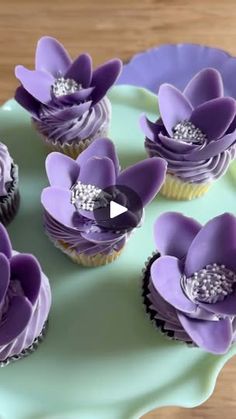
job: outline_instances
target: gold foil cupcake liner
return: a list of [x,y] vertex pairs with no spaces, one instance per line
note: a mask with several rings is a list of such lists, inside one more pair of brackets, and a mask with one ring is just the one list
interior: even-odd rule
[[160,191],[161,195],[167,198],[178,200],[191,200],[203,196],[209,189],[212,183],[207,183],[201,184],[184,182],[178,178],[172,175],[168,174],[166,176],[165,182]]
[[35,339],[31,345],[27,348],[25,349],[19,354],[14,355],[7,358],[3,361],[0,361],[0,368],[1,368],[5,367],[11,363],[15,362],[28,356],[35,352],[40,344],[44,339],[46,335],[48,328],[48,319],[44,324],[43,328],[39,336],[35,338]]
[[53,241],[53,242],[57,248],[58,248],[62,251],[73,260],[73,262],[86,267],[96,267],[106,265],[113,262],[114,261],[119,257],[124,247],[123,247],[118,251],[114,250],[113,249],[111,253],[107,254],[102,253],[98,253],[95,255],[88,255],[84,253],[82,253],[78,254],[75,249],[70,248],[67,244],[62,241]]
[[14,218],[19,208],[20,202],[19,186],[18,171],[18,166],[16,165],[12,165],[11,173],[12,179],[12,183],[9,191],[7,196],[1,198],[0,207],[0,222],[5,226],[7,226]]

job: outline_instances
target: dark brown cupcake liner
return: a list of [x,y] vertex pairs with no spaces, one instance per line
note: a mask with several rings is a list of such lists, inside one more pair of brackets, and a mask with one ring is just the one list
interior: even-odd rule
[[149,257],[145,264],[145,268],[143,269],[142,282],[142,294],[143,304],[147,315],[155,327],[157,329],[166,337],[171,340],[178,341],[186,344],[189,346],[196,346],[192,341],[184,341],[179,339],[175,337],[174,331],[169,329],[165,327],[166,321],[156,318],[158,312],[152,308],[152,304],[148,297],[150,293],[148,286],[149,285],[151,269],[152,264],[160,257],[160,253],[156,252],[157,253],[153,253],[151,257]]
[[12,182],[9,188],[7,196],[0,198],[0,222],[5,226],[9,224],[14,218],[16,214],[18,211],[20,203],[19,185],[18,172],[18,166],[14,164],[11,169]]
[[1,368],[5,367],[11,363],[15,362],[28,356],[35,352],[40,344],[44,339],[46,335],[48,328],[48,319],[44,324],[43,328],[40,334],[29,347],[25,349],[19,354],[14,355],[5,359],[4,361],[0,361],[0,368]]

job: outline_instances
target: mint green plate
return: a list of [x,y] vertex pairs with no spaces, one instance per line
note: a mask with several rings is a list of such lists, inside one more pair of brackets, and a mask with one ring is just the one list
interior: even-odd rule
[[[0,370],[0,419],[136,419],[155,407],[174,405],[192,407],[200,404],[211,395],[218,375],[225,362],[236,353],[235,345],[226,356],[212,356],[198,349],[188,348],[183,344],[169,341],[156,330],[146,316],[142,304],[140,286],[141,271],[147,258],[154,249],[152,226],[155,219],[161,212],[168,210],[181,211],[196,218],[202,222],[225,211],[234,212],[236,207],[235,189],[236,185],[235,168],[213,186],[206,196],[191,202],[175,202],[158,197],[147,209],[144,225],[134,233],[121,257],[111,265],[94,269],[79,268],[49,242],[43,231],[40,195],[42,188],[47,185],[44,168],[46,152],[43,145],[31,127],[29,116],[11,99],[0,109],[0,138],[6,142],[15,160],[20,165],[21,205],[20,212],[9,228],[10,235],[16,250],[24,252],[32,252],[38,257],[51,282],[53,295],[53,303],[48,334],[44,342],[34,354],[27,358]],[[113,122],[110,136],[116,143],[123,167],[145,157],[142,134],[139,129],[138,118],[141,111],[148,112],[154,120],[156,113],[156,101],[155,96],[140,88],[125,86],[114,87],[110,95],[113,107]]]

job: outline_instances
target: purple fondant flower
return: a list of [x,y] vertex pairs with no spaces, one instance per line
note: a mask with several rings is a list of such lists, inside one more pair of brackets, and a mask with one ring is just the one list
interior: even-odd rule
[[38,42],[35,59],[35,70],[30,70],[20,65],[16,66],[15,72],[16,76],[21,82],[21,86],[17,89],[15,97],[18,103],[24,107],[32,116],[38,122],[39,131],[49,138],[59,141],[71,141],[76,138],[82,139],[87,138],[99,130],[108,119],[108,107],[106,103],[99,107],[98,105],[105,96],[110,87],[113,85],[121,70],[121,61],[117,59],[111,60],[92,71],[92,60],[89,54],[82,54],[73,61],[71,59],[64,47],[55,39],[50,37],[42,37]]
[[33,116],[37,116],[40,111],[40,104],[51,106],[53,103],[65,105],[78,105],[77,109],[78,115],[83,112],[103,98],[108,90],[113,84],[118,76],[121,69],[121,61],[117,59],[112,60],[92,71],[92,62],[91,57],[87,54],[83,54],[72,61],[66,50],[57,40],[50,37],[42,37],[38,42],[35,59],[35,70],[29,70],[19,64],[15,70],[16,76],[20,81],[22,86],[17,89],[16,98],[22,106],[26,108]]
[[[56,152],[52,153],[47,157],[46,166],[50,187],[43,189],[41,200],[46,213],[46,229],[51,237],[55,240],[62,240],[74,248],[79,253],[84,251],[88,252],[107,251],[115,244],[123,245],[127,237],[123,224],[129,223],[133,227],[137,226],[135,215],[132,211],[128,211],[120,217],[114,218],[111,229],[106,222],[97,222],[95,218],[92,203],[88,198],[95,198],[97,193],[111,186],[116,187],[116,185],[122,186],[132,189],[139,197],[144,207],[152,200],[159,190],[164,180],[166,168],[164,160],[157,158],[144,160],[122,171],[120,169],[118,158],[113,143],[107,139],[97,139],[75,160]],[[79,191],[77,202],[73,202],[75,190]],[[120,204],[126,205],[121,199]]]
[[187,334],[196,345],[210,352],[217,354],[226,353],[235,338],[235,330],[234,321],[236,314],[236,216],[226,213],[216,217],[203,226],[193,219],[184,216],[178,213],[170,212],[160,216],[155,223],[154,234],[157,248],[161,255],[151,266],[151,273],[152,301],[153,307],[157,313],[156,318],[164,319],[166,315],[171,319],[167,327],[176,331],[181,335]]
[[44,324],[47,319],[51,301],[51,296],[50,289],[47,278],[43,274],[39,265],[35,257],[29,254],[21,254],[12,250],[11,244],[5,228],[0,223],[0,316],[0,362],[11,356],[20,353],[31,345],[36,337],[41,333]]
[[179,176],[183,181],[200,183],[215,179],[224,174],[230,162],[235,156],[236,134],[236,103],[234,99],[229,97],[223,97],[224,92],[222,79],[218,71],[210,68],[203,70],[193,77],[185,88],[183,93],[173,86],[168,84],[161,85],[159,90],[158,99],[160,117],[154,124],[143,115],[141,119],[141,126],[146,136],[146,148],[150,156],[159,156],[165,158],[168,163],[168,173]]

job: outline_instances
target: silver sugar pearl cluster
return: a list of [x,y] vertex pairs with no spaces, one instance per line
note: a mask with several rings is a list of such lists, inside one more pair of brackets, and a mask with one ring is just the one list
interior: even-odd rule
[[204,269],[194,273],[190,278],[182,277],[182,285],[186,292],[193,300],[206,303],[215,303],[223,300],[234,291],[234,287],[236,282],[236,273],[224,266],[215,263],[207,265]]
[[205,142],[207,138],[205,134],[198,128],[193,124],[189,121],[185,120],[184,121],[177,123],[173,129],[173,138],[177,140],[181,140],[188,143],[201,145]]
[[82,85],[77,83],[75,80],[68,78],[61,77],[57,78],[52,86],[52,91],[55,97],[58,97],[74,93],[82,88]]
[[95,209],[97,200],[102,191],[102,189],[100,189],[93,185],[88,184],[84,184],[79,181],[72,187],[71,191],[72,195],[71,196],[71,202],[74,206],[75,204],[76,209],[81,209],[89,211],[93,211]]

